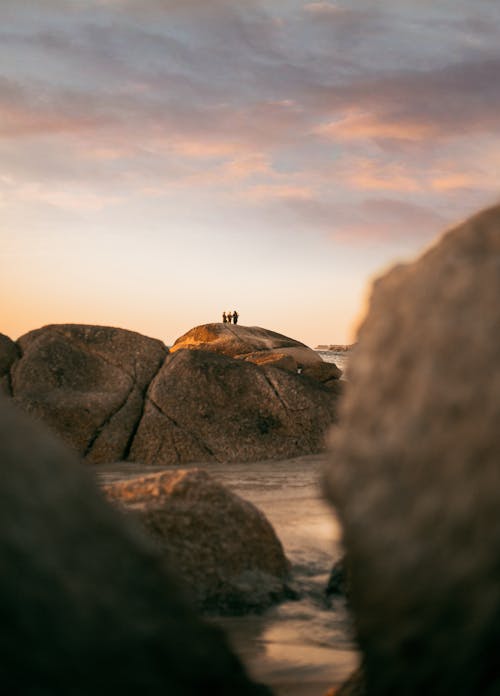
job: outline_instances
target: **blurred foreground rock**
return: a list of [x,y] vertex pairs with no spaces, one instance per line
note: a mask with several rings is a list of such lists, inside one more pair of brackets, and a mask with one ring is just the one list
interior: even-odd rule
[[125,511],[134,514],[182,580],[199,608],[210,612],[236,614],[263,609],[284,598],[287,593],[289,566],[281,544],[266,517],[254,505],[231,492],[201,469],[167,471],[106,486],[104,490],[107,497]]
[[326,596],[329,598],[338,596],[347,597],[348,593],[348,575],[345,558],[341,556],[334,564],[330,573],[325,592]]
[[17,346],[10,338],[5,335],[0,333],[0,394],[11,395],[11,386],[10,371],[13,365],[19,356],[19,351]]
[[17,412],[4,398],[0,403],[0,604],[2,627],[0,638],[0,669],[2,694],[49,694],[85,696],[92,694],[173,694],[177,696],[222,695],[266,696],[271,692],[248,681],[238,660],[233,656],[219,630],[206,625],[192,613],[175,581],[168,575],[162,562],[116,511],[104,502],[91,480],[65,448]]
[[395,268],[375,284],[368,316],[360,330],[359,343],[349,369],[350,386],[333,439],[333,454],[328,487],[343,525],[350,572],[350,597],[363,658],[367,696],[418,695],[448,696],[500,694],[498,656],[500,649],[500,207],[485,211],[447,234],[417,262]]

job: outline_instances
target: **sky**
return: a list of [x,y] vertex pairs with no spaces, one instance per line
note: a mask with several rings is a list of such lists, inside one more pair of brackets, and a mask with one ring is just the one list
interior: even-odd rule
[[159,338],[169,344],[193,326],[220,320],[222,312],[237,309],[242,325],[266,327],[310,344],[350,342],[366,305],[371,280],[394,263],[409,260],[436,240],[442,231],[483,207],[498,202],[500,187],[499,115],[500,111],[500,3],[495,0],[346,0],[319,2],[293,0],[0,0],[0,331],[14,338],[48,323],[82,323],[118,326]]

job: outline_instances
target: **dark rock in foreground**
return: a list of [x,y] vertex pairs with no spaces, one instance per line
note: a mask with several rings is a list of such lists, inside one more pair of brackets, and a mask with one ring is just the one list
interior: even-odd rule
[[179,350],[169,356],[149,388],[143,417],[138,427],[130,453],[131,460],[151,464],[173,464],[191,461],[247,461],[268,459],[280,459],[320,451],[323,447],[325,431],[335,418],[337,396],[321,384],[273,367],[259,366],[204,350]]
[[284,598],[287,592],[286,582],[289,574],[289,564],[284,554],[282,546],[266,517],[252,504],[231,492],[201,469],[167,471],[106,486],[104,490],[107,497],[125,511],[134,514],[165,557],[175,569],[199,608],[211,612],[237,614],[263,609]]
[[500,207],[484,212],[452,231],[415,263],[397,267],[375,285],[371,306],[350,365],[350,385],[333,439],[334,452],[328,489],[341,518],[350,571],[350,597],[362,651],[368,696],[411,695],[463,696],[500,693],[499,651],[500,635]]
[[337,561],[334,564],[330,573],[325,593],[329,598],[337,596],[347,597],[348,591],[347,570],[344,556]]
[[270,691],[250,682],[219,631],[206,625],[192,613],[177,585],[154,552],[101,497],[87,474],[62,446],[19,414],[5,399],[0,401],[0,555],[2,571],[0,578],[0,614],[3,622],[0,638],[0,667],[2,694],[50,694],[84,696],[91,694],[173,694],[177,696],[222,695],[266,696]]
[[0,394],[11,395],[11,390],[10,371],[14,363],[19,357],[19,351],[17,346],[10,338],[5,335],[0,333]]

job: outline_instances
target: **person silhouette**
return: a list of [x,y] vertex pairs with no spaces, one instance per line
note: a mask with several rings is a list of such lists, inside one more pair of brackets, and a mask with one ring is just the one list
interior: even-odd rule
[[222,315],[222,320],[224,324],[228,322],[227,318],[225,310]]
[[227,322],[231,324],[233,316],[231,312],[228,312],[226,316],[227,316]]
[[233,321],[235,325],[238,323],[239,314],[238,314],[236,310],[234,310],[233,313]]

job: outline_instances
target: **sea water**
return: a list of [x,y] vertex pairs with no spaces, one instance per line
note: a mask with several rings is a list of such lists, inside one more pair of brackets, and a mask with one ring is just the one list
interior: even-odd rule
[[[352,638],[351,622],[344,599],[338,597],[330,603],[324,594],[331,566],[342,555],[340,527],[333,511],[324,499],[321,483],[327,460],[326,454],[299,457],[286,460],[245,463],[209,463],[202,465],[210,474],[238,495],[252,502],[264,512],[273,526],[291,563],[293,584],[299,592],[299,599],[287,601],[259,615],[211,619],[224,628],[234,649],[240,656],[252,676],[272,687],[278,696],[321,696],[328,687],[341,683],[357,666],[358,658]],[[96,470],[100,481],[106,483],[177,467],[146,467],[124,463]],[[347,354],[321,356],[344,369]]]
[[343,378],[345,375],[345,371],[347,366],[349,355],[349,351],[332,351],[320,350],[315,352],[317,352],[325,362],[332,362],[336,364],[343,372]]

